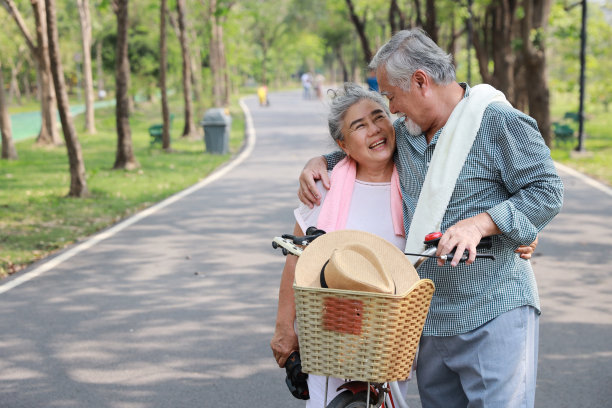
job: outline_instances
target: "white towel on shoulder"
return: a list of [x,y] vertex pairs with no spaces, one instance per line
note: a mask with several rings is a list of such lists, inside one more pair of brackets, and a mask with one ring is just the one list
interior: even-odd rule
[[[420,253],[424,250],[423,238],[430,232],[440,231],[442,220],[455,187],[457,179],[463,167],[468,154],[471,149],[480,126],[484,111],[491,102],[503,102],[510,105],[503,93],[486,84],[481,84],[471,88],[467,97],[462,99],[452,112],[439,137],[427,172],[411,224],[406,243],[405,252]],[[419,257],[409,257],[413,264]]]

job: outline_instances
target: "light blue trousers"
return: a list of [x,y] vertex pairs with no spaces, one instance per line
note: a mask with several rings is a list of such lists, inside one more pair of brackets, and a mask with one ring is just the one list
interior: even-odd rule
[[534,404],[537,370],[539,327],[539,317],[535,309],[529,306],[523,306],[504,313],[480,327],[468,333],[447,337],[423,336],[420,343],[417,368],[417,379],[422,408],[533,408]]

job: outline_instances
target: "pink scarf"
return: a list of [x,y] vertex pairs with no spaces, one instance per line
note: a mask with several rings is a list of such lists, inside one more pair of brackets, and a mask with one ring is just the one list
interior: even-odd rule
[[[346,224],[356,177],[356,162],[348,157],[338,163],[334,168],[330,176],[331,187],[326,196],[321,209],[317,224],[317,228],[329,232],[344,229]],[[394,165],[391,181],[391,215],[395,234],[399,236],[405,236],[403,222],[402,199],[398,174]]]

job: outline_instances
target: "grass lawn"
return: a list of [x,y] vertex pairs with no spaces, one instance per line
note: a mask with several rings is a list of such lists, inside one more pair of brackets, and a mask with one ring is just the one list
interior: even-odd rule
[[584,147],[586,153],[580,154],[574,151],[578,144],[578,124],[571,120],[562,119],[566,111],[577,112],[577,108],[573,109],[569,108],[575,104],[575,97],[566,97],[560,96],[552,108],[551,113],[553,119],[567,124],[575,130],[573,139],[565,144],[553,142],[553,148],[550,154],[554,160],[573,168],[598,180],[612,187],[612,112],[607,112],[602,105],[587,105],[585,112],[586,118],[584,123],[585,129]]
[[[192,140],[179,137],[183,127],[181,105],[171,102],[171,112],[175,115],[171,131],[173,153],[164,153],[159,145],[150,148],[148,126],[160,122],[161,110],[158,104],[144,103],[137,105],[130,121],[135,155],[141,167],[135,171],[112,170],[116,149],[114,108],[96,110],[96,135],[84,134],[83,114],[74,119],[83,153],[91,197],[84,199],[66,198],[70,180],[66,147],[39,147],[30,139],[16,143],[19,159],[15,161],[0,160],[0,276],[16,272],[31,263],[88,236],[201,180],[240,149],[244,139],[244,115],[236,102],[231,106],[232,126],[230,141],[230,154],[216,155],[205,153],[203,138]],[[199,113],[194,116],[198,121],[203,115]]]

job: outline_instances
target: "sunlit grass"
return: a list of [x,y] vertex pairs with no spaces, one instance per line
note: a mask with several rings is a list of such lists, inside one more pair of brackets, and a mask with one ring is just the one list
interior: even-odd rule
[[172,153],[163,152],[158,144],[150,148],[148,127],[160,121],[160,107],[156,104],[142,104],[137,106],[130,120],[134,149],[140,168],[132,171],[112,170],[116,151],[114,108],[96,110],[96,135],[84,134],[83,116],[76,117],[75,123],[85,162],[88,186],[91,196],[84,199],[67,198],[70,180],[66,147],[37,147],[32,138],[15,144],[20,158],[15,161],[0,160],[0,275],[14,272],[42,257],[90,235],[199,181],[238,151],[244,139],[244,122],[241,110],[236,104],[231,108],[232,126],[229,155],[212,155],[204,152],[205,148],[202,138],[188,139],[179,137],[184,124],[181,109],[175,104],[171,109],[175,116],[172,128]]
[[584,147],[585,153],[579,154],[575,152],[578,142],[577,136],[578,132],[578,123],[562,119],[565,112],[577,112],[577,101],[561,96],[551,109],[553,120],[564,121],[575,130],[574,137],[571,141],[564,144],[554,142],[551,154],[554,160],[562,163],[612,186],[612,112],[607,112],[603,106],[587,104],[586,111]]

